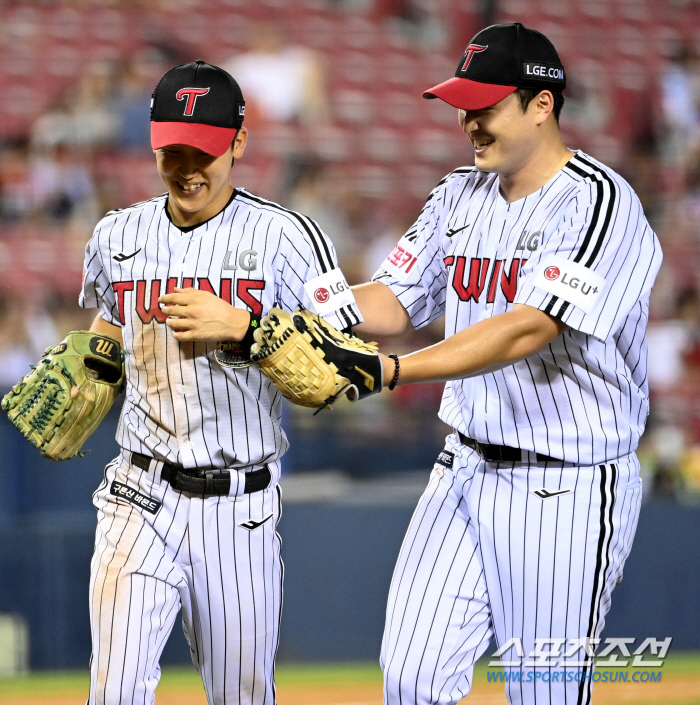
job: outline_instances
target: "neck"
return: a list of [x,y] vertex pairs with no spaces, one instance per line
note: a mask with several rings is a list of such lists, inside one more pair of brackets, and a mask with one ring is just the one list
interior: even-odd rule
[[559,172],[572,157],[573,152],[567,148],[559,137],[555,140],[548,140],[541,143],[536,150],[525,162],[522,166],[509,175],[499,174],[500,189],[505,200],[509,203],[522,199],[540,189]]

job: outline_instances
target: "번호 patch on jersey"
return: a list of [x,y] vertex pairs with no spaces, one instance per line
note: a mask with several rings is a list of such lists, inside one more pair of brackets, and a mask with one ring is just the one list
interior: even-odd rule
[[581,264],[556,255],[545,257],[533,274],[532,285],[555,295],[581,309],[588,315],[592,312],[603,292],[606,284],[605,279],[595,272]]
[[249,367],[253,364],[250,358],[250,345],[239,341],[218,341],[214,354],[216,360],[221,366],[233,369],[240,369]]
[[311,301],[314,312],[320,316],[324,316],[334,312],[342,307],[354,304],[355,300],[348,284],[340,268],[335,268],[310,280],[304,284],[304,288]]
[[409,276],[417,262],[417,249],[416,244],[408,239],[405,235],[399,241],[393,250],[382,264],[382,268],[392,275],[398,282],[404,282]]

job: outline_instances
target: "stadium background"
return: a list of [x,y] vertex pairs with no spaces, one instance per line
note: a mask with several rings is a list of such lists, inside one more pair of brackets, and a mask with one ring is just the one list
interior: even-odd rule
[[[692,0],[223,0],[0,1],[0,387],[6,391],[44,350],[70,330],[88,326],[93,314],[77,308],[84,245],[104,212],[163,192],[148,143],[148,98],[158,77],[170,66],[197,58],[228,67],[240,82],[248,104],[249,149],[234,169],[233,183],[315,217],[335,243],[350,283],[365,281],[418,212],[429,191],[446,172],[471,160],[471,150],[456,124],[455,111],[439,101],[422,101],[421,91],[451,75],[467,40],[489,21],[520,21],[547,34],[558,48],[569,75],[561,126],[568,146],[580,148],[621,172],[635,188],[664,247],[665,262],[653,295],[649,333],[652,415],[640,452],[645,474],[645,503],[636,542],[606,630],[608,635],[674,637],[674,649],[700,649],[700,520],[700,40],[700,3]],[[289,406],[284,421],[293,446],[284,464],[285,513],[281,527],[287,571],[280,662],[376,659],[386,592],[403,531],[447,429],[436,418],[441,386],[423,384],[315,417]],[[115,454],[113,413],[90,443],[92,455],[57,467],[41,458],[0,418],[0,614],[17,614],[28,627],[31,669],[83,668],[88,660],[87,581],[95,518],[89,499],[105,462]],[[165,650],[164,662],[185,663],[189,656],[178,627]],[[440,338],[436,327],[390,347],[399,352]]]

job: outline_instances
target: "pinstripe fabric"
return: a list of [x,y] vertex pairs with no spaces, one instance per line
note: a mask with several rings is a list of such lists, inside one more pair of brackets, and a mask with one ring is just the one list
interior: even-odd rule
[[[579,151],[555,177],[532,195],[508,205],[500,195],[498,176],[465,167],[447,176],[432,193],[419,218],[404,237],[414,245],[417,262],[403,282],[383,266],[373,278],[390,286],[408,312],[416,328],[445,315],[447,337],[475,323],[513,308],[513,304],[526,304],[543,310],[567,323],[569,330],[537,354],[495,372],[446,384],[439,416],[450,426],[479,441],[526,449],[580,464],[607,463],[636,449],[648,414],[645,332],[650,291],[662,259],[660,246],[643,215],[640,203],[628,184],[613,171]],[[598,304],[590,313],[538,287],[534,277],[539,265],[553,255],[577,263],[604,278],[606,283]]]
[[[292,311],[302,306],[313,310],[313,305],[303,288],[303,283],[337,267],[334,247],[313,220],[239,189],[223,212],[186,233],[171,224],[165,209],[166,195],[109,214],[99,223],[86,249],[85,274],[80,303],[87,307],[99,306],[104,319],[122,328],[126,355],[127,387],[117,438],[121,447],[192,468],[255,468],[270,462],[275,472],[288,444],[280,425],[281,396],[255,365],[241,370],[226,369],[214,362],[215,343],[178,343],[172,335],[157,304],[158,295],[175,286],[205,287],[241,308],[265,315],[274,305]],[[340,329],[361,322],[354,304],[325,317]],[[135,255],[119,262],[121,255]]]
[[[436,465],[403,544],[391,586],[382,654],[387,705],[455,703],[470,691],[473,664],[494,637],[500,648],[518,638],[529,655],[539,638],[581,639],[598,637],[634,536],[641,497],[635,451],[648,415],[645,332],[650,291],[661,262],[659,242],[647,223],[636,195],[620,176],[580,151],[539,191],[510,204],[501,197],[498,176],[470,168],[457,169],[435,187],[419,217],[373,279],[391,287],[417,328],[445,315],[446,337],[519,304],[531,305],[567,323],[567,330],[541,351],[502,369],[446,384],[439,417],[459,432],[480,442],[522,449],[522,463],[490,464],[451,435],[446,449],[456,455],[452,470]],[[590,702],[590,682],[508,682],[507,693],[510,703],[583,705]],[[556,281],[562,273],[558,265],[593,283],[553,295],[542,274],[547,270]],[[585,654],[572,655],[581,663],[574,670],[591,670]],[[537,453],[563,460],[537,464]],[[544,499],[533,492],[545,489]]]
[[[385,702],[389,705],[456,703],[470,691],[474,661],[485,651],[493,637],[499,648],[515,637],[522,639],[526,664],[538,638],[595,638],[601,633],[614,586],[619,582],[635,531],[642,496],[636,457],[632,453],[613,464],[585,466],[561,463],[537,463],[528,452],[523,463],[487,464],[453,435],[447,439],[447,450],[456,454],[452,470],[436,465],[409,527],[392,580],[381,658],[385,676]],[[591,683],[525,681],[531,666],[506,667],[506,671],[522,671],[522,681],[506,685],[509,703],[585,705],[591,701]],[[565,667],[575,671],[592,668],[582,651],[567,656],[581,663]],[[551,492],[571,490],[564,494],[541,500],[533,491],[544,488]],[[502,660],[514,659],[514,654],[507,651]]]
[[[105,480],[92,498],[98,510],[98,526],[91,570],[90,609],[93,638],[90,705],[133,704],[153,705],[160,674],[158,660],[181,607],[183,626],[195,666],[202,677],[209,704],[237,703],[253,705],[274,705],[273,663],[277,645],[282,593],[282,567],[280,557],[280,538],[275,529],[281,513],[279,487],[235,498],[223,497],[200,498],[181,494],[159,480],[157,472],[144,472],[119,458],[105,469]],[[138,489],[164,505],[154,516],[110,494],[110,485],[115,480]],[[240,526],[249,520],[260,522],[268,516],[268,520],[252,531]]]
[[[314,309],[303,284],[338,267],[333,246],[313,220],[239,189],[219,214],[193,228],[177,229],[168,218],[166,195],[108,214],[98,225],[86,249],[85,272],[80,304],[98,307],[104,319],[122,328],[128,381],[117,436],[123,454],[105,470],[105,480],[93,497],[99,517],[91,572],[90,607],[93,646],[90,705],[152,705],[160,673],[158,660],[180,609],[193,662],[201,674],[210,705],[275,705],[274,660],[278,641],[283,569],[276,526],[281,511],[278,486],[279,460],[289,445],[280,424],[281,396],[256,365],[237,370],[221,367],[214,359],[215,343],[178,343],[166,325],[157,297],[175,287],[194,287],[212,292],[235,306],[263,315],[274,305],[292,311],[302,306]],[[232,481],[229,496],[199,497],[178,492],[160,479],[162,460],[193,469],[230,470]],[[272,471],[272,484],[264,491],[244,495],[245,473],[265,465]],[[362,321],[354,305],[345,305],[325,317],[340,329]],[[146,472],[130,464],[131,450],[155,458]],[[128,499],[139,492],[141,505]]]

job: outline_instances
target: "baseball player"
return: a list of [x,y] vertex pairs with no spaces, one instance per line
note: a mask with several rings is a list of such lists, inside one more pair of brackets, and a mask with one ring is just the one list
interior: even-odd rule
[[279,468],[288,444],[280,425],[281,397],[247,356],[259,318],[274,305],[291,311],[303,306],[324,316],[335,326],[344,329],[361,321],[330,242],[314,221],[229,184],[233,161],[243,155],[247,137],[243,97],[235,80],[220,68],[198,61],[168,70],[154,90],[151,111],[152,144],[167,194],[106,214],[87,246],[81,305],[100,309],[92,329],[124,343],[127,388],[117,433],[121,454],[106,467],[104,479],[94,495],[98,518],[90,587],[92,641],[90,705],[152,703],[160,674],[159,657],[179,611],[194,663],[202,678],[209,704],[272,705],[275,701],[274,668],[282,595],[282,566],[276,525],[280,516]]
[[510,703],[590,703],[592,656],[635,532],[641,497],[638,460],[634,454],[648,414],[645,335],[650,290],[661,262],[661,249],[630,186],[616,173],[588,155],[566,148],[557,126],[566,74],[555,49],[545,36],[518,23],[488,26],[467,45],[454,77],[423,94],[459,108],[459,123],[474,149],[475,166],[456,169],[436,186],[420,215],[370,282],[354,290],[365,322],[356,329],[363,337],[400,333],[410,324],[417,328],[445,315],[446,340],[401,358],[383,358],[385,385],[447,379],[439,417],[455,429],[439,456],[405,537],[391,584],[381,658],[387,704],[456,703],[470,691],[474,663],[494,638],[505,668]]

